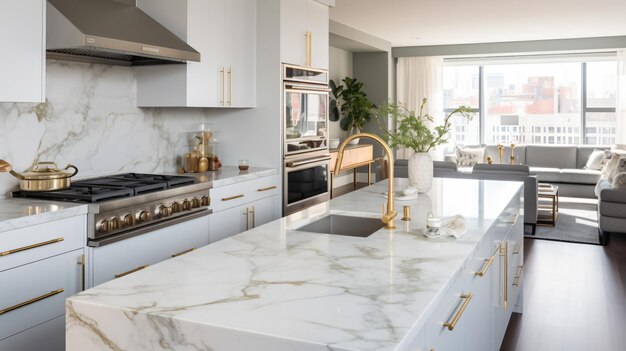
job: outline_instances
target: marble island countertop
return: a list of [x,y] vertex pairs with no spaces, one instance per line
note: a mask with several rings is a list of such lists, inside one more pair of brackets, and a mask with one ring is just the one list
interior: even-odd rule
[[[404,205],[410,205],[413,221],[396,221],[397,229],[392,231],[382,229],[366,238],[360,238],[302,232],[295,229],[330,214],[346,214],[379,218],[387,182],[382,182],[205,247],[83,292],[67,300],[67,350],[270,350],[274,351],[353,350],[407,350],[407,339],[423,325],[425,317],[436,304],[447,285],[512,198],[522,187],[522,183],[453,179],[435,179],[432,191],[411,202],[395,202],[400,214]],[[440,217],[461,214],[466,218],[468,232],[459,239],[428,239],[418,232],[424,227],[428,211]],[[407,180],[396,179],[397,188],[401,189]]]

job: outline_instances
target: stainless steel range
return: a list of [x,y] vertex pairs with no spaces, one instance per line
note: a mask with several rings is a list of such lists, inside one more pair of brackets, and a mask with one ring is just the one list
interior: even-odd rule
[[89,204],[88,225],[88,246],[98,247],[206,215],[210,213],[209,183],[197,183],[195,177],[128,173],[73,182],[69,189],[45,192],[14,192],[13,196],[85,203]]

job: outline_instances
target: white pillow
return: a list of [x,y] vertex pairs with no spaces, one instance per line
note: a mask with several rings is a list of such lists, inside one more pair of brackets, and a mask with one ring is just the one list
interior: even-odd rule
[[622,155],[621,155],[617,153],[612,153],[610,158],[608,162],[603,166],[601,173],[602,176],[607,178],[613,173],[617,166]]
[[485,153],[485,147],[473,148],[468,147],[464,148],[457,147],[456,152],[457,161],[457,165],[461,167],[471,167],[478,163],[483,162]]
[[611,151],[621,151],[626,152],[626,144],[616,144],[611,147]]
[[615,189],[626,189],[626,172],[622,172],[615,175],[612,183],[612,187]]
[[616,166],[612,173],[610,174],[608,178],[609,182],[613,182],[615,177],[617,174],[626,172],[626,157],[624,156],[620,156]]
[[586,169],[595,170],[601,170],[603,165],[602,164],[605,153],[603,150],[599,150],[595,149],[590,155],[585,167]]

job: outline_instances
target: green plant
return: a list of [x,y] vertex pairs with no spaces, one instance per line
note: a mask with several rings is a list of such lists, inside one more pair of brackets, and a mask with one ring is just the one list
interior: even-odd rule
[[459,113],[470,120],[474,117],[470,107],[460,106],[450,113],[446,115],[442,125],[434,126],[432,131],[428,126],[429,123],[434,123],[434,117],[424,113],[424,109],[427,103],[427,99],[423,99],[422,103],[419,110],[419,115],[403,106],[393,103],[388,103],[381,106],[378,110],[378,119],[388,116],[394,123],[396,127],[396,131],[390,131],[386,128],[382,128],[387,137],[387,141],[390,147],[397,147],[408,148],[420,153],[427,152],[438,146],[446,143],[451,127],[450,118]]
[[364,91],[365,84],[352,77],[345,77],[342,81],[343,85],[336,85],[332,80],[330,83],[333,98],[330,103],[330,120],[336,121],[339,120],[341,128],[346,131],[356,128],[361,129],[371,118],[375,111],[376,107],[369,99]]

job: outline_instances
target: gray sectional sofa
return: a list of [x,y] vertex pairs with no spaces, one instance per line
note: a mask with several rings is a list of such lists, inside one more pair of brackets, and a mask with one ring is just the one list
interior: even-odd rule
[[626,233],[626,189],[614,189],[606,178],[602,178],[598,185],[598,219],[599,233],[601,244],[605,245],[607,244],[611,233]]

